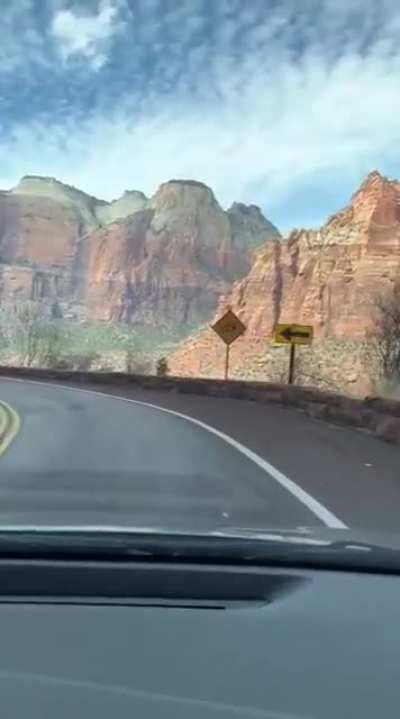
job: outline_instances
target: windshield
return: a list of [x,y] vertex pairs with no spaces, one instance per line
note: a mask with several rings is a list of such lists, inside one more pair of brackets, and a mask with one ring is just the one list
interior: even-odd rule
[[395,546],[400,530],[400,280],[399,49],[400,8],[394,2],[297,2],[293,0],[175,0],[3,0],[0,68],[0,530],[69,529],[263,537],[296,535],[318,543],[318,533],[332,532],[347,545],[353,535],[367,543],[384,533],[387,546]]

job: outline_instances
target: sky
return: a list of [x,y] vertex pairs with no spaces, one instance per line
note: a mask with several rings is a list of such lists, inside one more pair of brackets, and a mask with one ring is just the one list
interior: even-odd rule
[[284,233],[293,227],[313,227],[322,224],[330,214],[346,204],[367,173],[375,169],[391,177],[400,177],[400,2],[394,0],[130,0],[1,0],[2,40],[0,47],[0,188],[9,189],[25,174],[50,175],[108,201],[121,195],[125,189],[139,189],[151,196],[162,182],[172,178],[200,180],[211,186],[223,208],[235,201],[257,204]]

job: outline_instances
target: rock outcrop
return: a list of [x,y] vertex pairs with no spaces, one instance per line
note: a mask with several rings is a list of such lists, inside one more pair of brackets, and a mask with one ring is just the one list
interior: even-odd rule
[[119,222],[91,234],[87,246],[87,275],[83,296],[90,315],[102,320],[136,322],[155,325],[183,323],[196,326],[213,314],[220,296],[229,289],[233,280],[247,273],[250,266],[250,252],[260,243],[279,236],[274,228],[255,210],[256,220],[251,224],[247,217],[247,208],[238,209],[233,217],[221,209],[210,189],[201,183],[172,181],[162,185],[144,209]]
[[[315,383],[318,379],[335,388],[362,395],[371,387],[363,355],[366,334],[374,329],[374,314],[373,299],[376,294],[391,288],[400,268],[400,183],[386,179],[374,171],[367,178],[346,208],[331,217],[320,230],[295,230],[283,241],[271,241],[256,252],[252,268],[245,278],[236,282],[232,290],[221,302],[215,316],[221,315],[229,305],[247,326],[246,335],[234,344],[231,350],[232,376],[256,379],[281,379],[286,372],[287,348],[271,348],[271,336],[275,322],[297,322],[314,325],[316,341],[312,350],[298,349],[299,363],[303,362],[304,379],[308,374]],[[184,344],[170,359],[171,371],[177,374],[204,376],[222,376],[224,347],[211,330],[207,329]]]
[[173,180],[162,185],[152,198],[148,199],[142,192],[128,191],[120,199],[107,203],[51,178],[27,176],[12,190],[0,192],[0,302],[30,299],[45,299],[54,302],[63,317],[162,325],[200,325],[215,309],[220,296],[230,288],[231,283],[249,271],[253,249],[279,237],[279,233],[262,215],[258,208],[237,205],[224,213],[208,186],[192,181]]

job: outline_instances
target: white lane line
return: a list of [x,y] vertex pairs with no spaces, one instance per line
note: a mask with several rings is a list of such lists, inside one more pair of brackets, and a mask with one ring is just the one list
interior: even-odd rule
[[63,390],[80,392],[118,400],[150,408],[180,418],[193,424],[218,437],[241,453],[258,466],[274,479],[300,502],[304,505],[328,527],[336,529],[348,529],[347,525],[322,504],[283,473],[254,452],[230,436],[214,427],[183,413],[146,402],[117,395],[104,393],[100,391],[67,386],[50,382],[42,382],[34,380],[17,379],[2,377],[0,379],[4,381],[25,383],[58,388]]

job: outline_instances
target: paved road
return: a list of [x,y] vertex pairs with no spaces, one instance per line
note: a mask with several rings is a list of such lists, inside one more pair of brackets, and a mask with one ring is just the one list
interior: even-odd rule
[[0,460],[0,524],[74,524],[183,527],[200,530],[239,526],[264,528],[318,526],[347,526],[400,532],[400,449],[352,430],[328,426],[290,409],[235,400],[224,400],[135,390],[124,394],[134,399],[183,413],[228,435],[224,438],[182,417],[140,403],[122,401],[112,396],[36,383],[0,379],[0,398],[17,410],[22,422],[20,431]]

